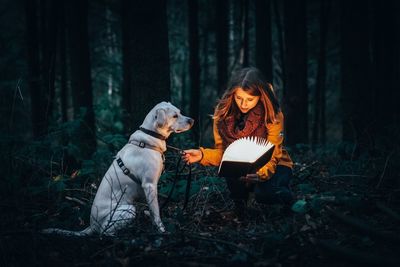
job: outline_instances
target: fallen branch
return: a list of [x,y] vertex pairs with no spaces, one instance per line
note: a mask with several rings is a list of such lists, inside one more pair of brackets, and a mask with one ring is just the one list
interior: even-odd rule
[[205,241],[215,243],[213,242],[227,245],[241,251],[258,260],[260,259],[260,257],[254,253],[242,247],[241,247],[234,243],[228,241],[217,239],[204,237],[189,233],[185,233],[183,234],[187,237]]
[[353,177],[368,178],[372,178],[372,176],[361,175],[353,174],[335,174],[337,175],[333,175],[328,178],[332,178],[345,177]]
[[340,213],[328,206],[326,206],[327,209],[330,213],[332,215],[337,219],[346,224],[352,226],[352,227],[369,235],[369,236],[378,238],[384,241],[389,241],[400,244],[400,237],[398,236],[394,233],[390,232],[386,232],[380,231],[374,228],[366,223],[362,221],[358,218],[352,216],[346,215]]
[[73,197],[66,196],[65,199],[75,202],[84,206],[87,204],[83,201],[77,198]]
[[378,209],[379,207],[379,209],[387,214],[393,218],[398,221],[400,221],[400,215],[396,212],[385,205],[381,202],[377,202],[376,205]]
[[388,164],[391,157],[394,153],[394,149],[387,157],[385,161],[384,169],[383,170],[380,176],[380,178],[378,184],[377,183],[376,188],[379,188],[383,180],[386,170]]
[[332,254],[337,259],[344,260],[348,260],[354,263],[360,264],[381,266],[400,266],[400,258],[391,258],[387,256],[373,255],[369,252],[364,252],[351,248],[342,247],[335,244],[331,241],[321,240],[316,240],[315,243],[317,246],[322,248]]

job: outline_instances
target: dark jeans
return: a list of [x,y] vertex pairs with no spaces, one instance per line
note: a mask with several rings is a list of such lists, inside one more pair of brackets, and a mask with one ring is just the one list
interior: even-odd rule
[[289,183],[293,176],[292,169],[286,166],[278,165],[275,173],[268,181],[256,183],[249,186],[244,182],[239,180],[239,178],[235,177],[226,178],[227,183],[231,198],[235,201],[247,200],[250,192],[254,191],[255,198],[257,202],[261,203],[270,204],[291,204],[293,201],[293,196],[291,191],[289,187]]

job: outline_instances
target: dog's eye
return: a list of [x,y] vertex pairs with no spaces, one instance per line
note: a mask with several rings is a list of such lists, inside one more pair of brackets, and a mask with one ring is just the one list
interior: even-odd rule
[[172,117],[174,118],[178,118],[178,115],[176,114]]

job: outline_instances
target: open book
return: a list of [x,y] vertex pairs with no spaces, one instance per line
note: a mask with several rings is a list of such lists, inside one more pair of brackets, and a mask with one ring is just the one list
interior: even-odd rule
[[244,176],[247,174],[254,173],[260,168],[266,164],[271,158],[274,150],[274,145],[267,140],[263,138],[255,137],[245,137],[236,140],[229,145],[224,152],[218,172],[218,176],[223,177],[239,177]]

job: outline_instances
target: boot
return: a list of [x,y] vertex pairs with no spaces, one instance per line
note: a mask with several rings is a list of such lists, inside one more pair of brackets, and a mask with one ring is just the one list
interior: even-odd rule
[[242,221],[243,220],[247,219],[247,201],[242,199],[235,199],[234,202],[234,212],[238,219]]

